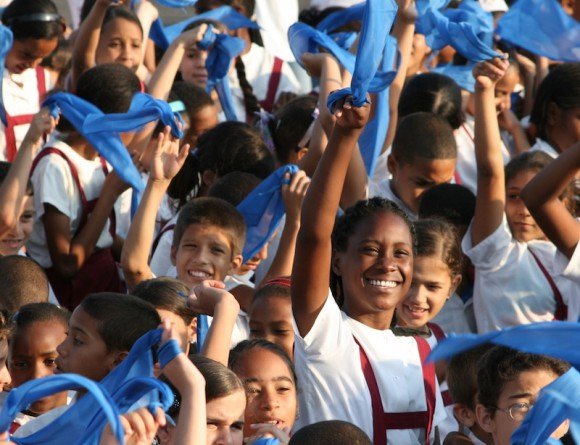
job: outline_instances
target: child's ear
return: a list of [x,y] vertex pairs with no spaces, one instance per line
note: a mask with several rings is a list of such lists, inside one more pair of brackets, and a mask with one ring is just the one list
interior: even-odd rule
[[231,275],[235,273],[238,268],[242,265],[243,261],[243,256],[240,254],[236,255],[234,255],[231,262],[231,267],[229,271],[228,270],[228,275]]
[[169,432],[169,428],[171,428],[171,426],[167,425],[163,427],[161,427],[158,429],[156,434],[159,440],[160,444],[164,444],[169,443],[170,439],[171,439],[171,435]]
[[476,421],[476,417],[474,412],[463,403],[455,403],[453,407],[453,412],[454,416],[459,423],[464,426],[468,428],[472,428]]
[[449,298],[450,298],[457,289],[460,284],[462,280],[462,276],[461,274],[457,274],[452,278],[451,289],[450,287]]
[[492,434],[495,430],[495,422],[489,410],[483,405],[478,403],[476,407],[476,421],[485,432]]
[[176,259],[177,249],[179,249],[175,246],[172,246],[171,249],[170,257],[171,263],[174,266],[176,266]]
[[190,344],[196,341],[197,339],[197,317],[194,317],[191,322],[188,326],[187,328],[188,336],[188,341]]
[[214,172],[210,170],[205,170],[202,174],[202,182],[206,189],[209,189],[217,179],[217,174]]
[[130,353],[127,351],[122,351],[114,354],[112,362],[110,365],[111,370],[118,366],[128,355]]
[[393,176],[395,175],[398,169],[398,162],[396,158],[393,154],[389,154],[388,158],[387,159],[387,165],[389,173]]
[[301,161],[304,156],[308,153],[308,148],[304,147],[300,148],[296,153],[297,161]]
[[340,276],[342,275],[341,268],[341,255],[335,251],[334,250],[332,257],[332,270],[336,275]]
[[548,105],[547,121],[548,125],[552,126],[556,124],[560,118],[561,110],[554,102],[550,102]]

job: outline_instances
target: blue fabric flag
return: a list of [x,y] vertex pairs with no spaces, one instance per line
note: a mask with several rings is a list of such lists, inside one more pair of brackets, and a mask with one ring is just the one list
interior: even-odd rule
[[2,92],[4,70],[5,68],[5,59],[12,46],[13,42],[13,35],[11,30],[0,23],[0,120],[4,123],[2,124],[7,125],[6,112],[3,101],[3,90]]
[[[19,412],[26,410],[31,403],[53,394],[64,391],[82,389],[89,393],[84,397],[91,397],[93,404],[89,419],[97,412],[101,412],[104,417],[102,422],[93,422],[87,423],[87,417],[75,423],[76,418],[68,413],[77,410],[73,404],[65,413],[70,419],[70,423],[66,423],[66,429],[57,437],[49,438],[49,442],[31,441],[29,437],[21,438],[10,438],[12,442],[19,444],[38,443],[55,444],[71,443],[95,445],[99,443],[103,428],[109,422],[112,431],[119,443],[124,443],[124,436],[120,418],[120,414],[115,403],[109,394],[99,384],[79,375],[71,374],[62,374],[29,381],[10,391],[3,405],[0,415],[0,431],[7,431]],[[75,439],[75,443],[70,441]]]
[[[370,84],[376,73],[383,57],[384,50],[389,32],[397,12],[397,5],[394,0],[367,0],[364,6],[362,25],[358,49],[355,62],[355,67],[351,82],[351,87],[334,92],[329,95],[327,106],[332,111],[336,102],[345,97],[352,94],[352,102],[354,106],[360,107],[367,103],[366,95],[370,88]],[[392,72],[391,83],[397,72]]]
[[197,352],[200,353],[203,347],[209,329],[209,325],[207,315],[201,314],[197,316],[197,326],[196,330],[197,336]]
[[480,335],[472,334],[451,335],[436,346],[429,356],[428,361],[437,361],[451,358],[455,355],[487,343],[492,343],[523,351],[529,353],[548,355],[567,361],[576,367],[580,367],[580,348],[578,348],[578,340],[580,336],[580,322],[562,322],[555,321],[551,322],[537,323],[513,327]]
[[297,166],[293,165],[287,165],[278,169],[256,187],[237,207],[238,210],[244,217],[247,229],[246,241],[243,251],[243,258],[245,262],[251,259],[270,239],[280,222],[285,213],[285,208],[281,192],[282,185],[289,183],[286,174],[294,175],[299,170]]
[[[390,119],[389,110],[389,90],[388,88],[376,94],[374,115],[369,121],[363,130],[358,142],[360,151],[368,174],[370,178],[374,173],[376,162],[381,152],[387,133]],[[387,71],[393,67],[397,53],[397,41],[392,37],[388,35],[380,70]]]
[[[339,46],[330,36],[303,23],[298,22],[292,25],[288,31],[288,35],[290,47],[297,62],[303,67],[301,56],[305,53],[318,53],[320,48],[326,50],[333,55],[344,68],[352,74],[355,69],[355,55]],[[389,71],[387,72],[377,72],[370,82],[369,91],[375,93],[383,90],[388,87],[394,78],[397,72]]]
[[330,14],[320,21],[316,27],[316,29],[328,34],[343,26],[353,21],[361,21],[363,17],[365,2],[364,2],[336,11]]
[[436,10],[440,10],[444,8],[449,4],[451,0],[415,0],[415,4],[417,11],[418,17],[424,14],[429,7]]
[[337,33],[333,33],[329,35],[337,45],[346,50],[348,50],[352,47],[356,40],[357,36],[357,32],[341,32]]
[[114,132],[118,133],[136,131],[145,125],[156,120],[161,120],[165,126],[171,126],[171,131],[174,137],[181,139],[183,136],[183,121],[180,114],[173,111],[170,106],[166,101],[157,99],[146,93],[137,93],[133,98],[128,112],[124,113],[103,114],[102,112],[88,115],[85,120],[82,126],[83,133],[88,134],[100,134],[110,132]]
[[541,390],[539,397],[519,428],[511,436],[511,445],[544,445],[551,435],[561,423],[568,419],[571,419],[571,430],[576,444],[580,442],[579,428],[580,424],[580,373],[572,367],[569,371]]
[[430,71],[445,75],[451,78],[463,89],[472,93],[475,91],[475,79],[472,72],[475,65],[474,63],[469,63],[465,65],[456,65],[450,63],[432,69]]
[[539,55],[547,57],[553,60],[567,62],[580,62],[580,23],[564,12],[556,0],[518,0],[498,22],[497,33],[506,41]]
[[474,13],[475,9],[470,10],[471,6],[460,9],[449,9],[443,13],[430,7],[417,19],[417,32],[425,35],[427,45],[434,50],[438,50],[446,46],[450,45],[469,61],[478,62],[498,57],[504,57],[492,49],[489,42],[485,42],[489,35],[487,26],[482,26],[484,22],[481,15]]
[[126,148],[118,135],[111,132],[88,134],[83,131],[83,124],[86,116],[103,114],[96,106],[70,93],[60,92],[47,97],[41,106],[51,108],[51,114],[59,113],[63,115],[74,127],[92,146],[99,154],[105,158],[117,173],[121,179],[132,186],[134,190],[134,194],[140,194],[144,187],[141,177],[139,172],[133,163],[129,154]]
[[197,0],[156,0],[158,3],[164,6],[174,8],[181,8],[190,7],[194,6],[197,2]]

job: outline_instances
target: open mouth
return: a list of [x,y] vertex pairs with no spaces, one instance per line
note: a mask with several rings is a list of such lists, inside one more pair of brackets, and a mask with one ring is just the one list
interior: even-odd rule
[[365,278],[365,283],[371,286],[385,289],[389,289],[397,287],[399,283],[395,281],[390,280],[386,280],[368,279]]
[[406,313],[413,318],[421,318],[425,316],[428,313],[429,309],[418,306],[412,306],[404,303],[403,307]]
[[203,280],[212,278],[212,274],[209,273],[209,272],[197,270],[188,270],[187,272],[189,276],[195,279],[199,280]]
[[6,240],[2,240],[2,245],[4,245],[6,249],[7,248],[13,250],[17,250],[21,248],[22,244],[22,239],[4,239]]

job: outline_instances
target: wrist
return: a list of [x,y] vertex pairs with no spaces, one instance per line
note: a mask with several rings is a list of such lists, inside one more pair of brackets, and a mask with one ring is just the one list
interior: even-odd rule
[[218,312],[221,313],[221,312],[229,314],[234,318],[236,318],[240,309],[239,303],[231,293],[225,293],[216,304],[214,308],[214,318]]

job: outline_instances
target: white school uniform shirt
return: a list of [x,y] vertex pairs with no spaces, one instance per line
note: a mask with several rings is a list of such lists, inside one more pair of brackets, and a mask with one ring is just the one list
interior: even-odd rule
[[295,61],[294,57],[289,45],[287,34],[289,27],[293,24],[298,21],[299,4],[297,0],[256,0],[254,15],[256,21],[261,27],[260,31],[265,48],[270,54],[274,54],[281,59],[285,61]]
[[[159,239],[156,249],[152,256],[149,264],[150,268],[154,275],[159,276],[176,276],[176,270],[171,261],[171,246],[172,248],[174,230],[172,229],[163,233]],[[168,221],[164,226],[175,224],[177,220],[177,215],[176,215]]]
[[[50,154],[40,160],[31,178],[34,191],[35,218],[32,233],[27,248],[29,255],[44,268],[52,267],[52,261],[48,250],[42,217],[44,213],[44,204],[49,204],[53,206],[70,219],[70,230],[71,236],[75,234],[80,222],[82,211],[82,205],[80,195],[68,164],[60,155]],[[65,142],[54,139],[45,146],[60,149],[71,161],[75,165],[79,175],[79,179],[87,200],[92,200],[99,197],[105,178],[99,158],[88,160],[79,155]],[[109,223],[108,219],[95,246],[100,250],[112,246],[113,240],[109,232]]]
[[[37,113],[40,109],[39,104],[39,94],[37,82],[37,77],[35,69],[28,69],[19,74],[11,74],[5,68],[2,80],[2,93],[4,106],[8,114],[12,116],[24,115]],[[7,161],[5,130],[4,125],[0,119],[0,161]],[[29,124],[24,125],[19,125],[14,128],[16,141],[16,147],[19,148],[29,128]],[[45,85],[47,92],[53,87],[51,77],[45,69]]]
[[453,333],[459,334],[472,332],[472,331],[468,322],[466,312],[466,305],[458,295],[455,292],[445,303],[441,310],[431,321],[439,325],[446,334]]
[[504,214],[502,222],[492,234],[474,247],[471,237],[471,224],[462,242],[462,249],[472,262],[475,268],[475,278],[473,300],[478,332],[483,333],[499,330],[508,327],[537,322],[553,321],[556,303],[553,291],[544,275],[530,252],[531,248],[547,270],[562,293],[566,305],[568,296],[561,290],[569,285],[569,280],[562,275],[562,270],[558,270],[554,260],[556,253],[556,248],[552,243],[544,241],[531,241],[527,243],[518,242],[513,238]]
[[562,277],[567,279],[561,286],[560,290],[562,294],[567,296],[568,312],[568,317],[567,321],[574,322],[580,321],[580,243],[578,243],[571,258],[569,259],[559,251],[556,252],[555,262],[557,270],[562,270]]
[[[477,193],[477,167],[474,142],[474,132],[475,124],[474,117],[470,115],[466,115],[466,121],[454,133],[457,146],[457,155],[456,174],[459,178],[459,183],[469,189],[475,194]],[[510,153],[502,141],[501,144],[501,152],[505,165],[510,161]]]
[[411,210],[395,193],[392,188],[391,179],[386,178],[378,183],[376,183],[371,180],[368,184],[367,198],[380,197],[394,202],[406,213],[410,220],[414,221],[418,221],[418,215]]
[[[253,89],[253,93],[259,101],[264,100],[267,95],[270,78],[274,62],[275,56],[257,44],[252,43],[250,50],[247,54],[241,55],[245,66],[246,77]],[[301,86],[291,68],[287,63],[282,63],[281,75],[276,94],[276,100],[282,92],[290,92],[299,93],[301,90]],[[230,84],[234,101],[234,106],[237,118],[241,121],[246,121],[246,115],[244,97],[239,84],[235,68],[229,72]]]
[[553,146],[552,146],[547,142],[539,138],[537,138],[535,143],[531,148],[530,146],[530,151],[541,151],[547,154],[553,158],[556,159],[559,155],[559,154]]
[[[350,422],[361,428],[369,437],[373,439],[373,419],[370,393],[359,360],[359,347],[355,342],[353,334],[363,347],[373,368],[382,399],[384,412],[425,411],[427,407],[420,358],[416,342],[412,337],[396,337],[391,330],[375,330],[352,319],[339,309],[333,297],[329,295],[311,330],[303,339],[300,335],[294,322],[295,344],[294,355],[297,374],[302,390],[299,395],[300,415],[294,426],[295,432],[306,425],[325,420],[342,420]],[[414,444],[425,443],[425,429],[420,429],[406,430],[388,430],[387,437],[389,445]],[[432,432],[446,417],[437,383],[436,388],[436,402]]]

